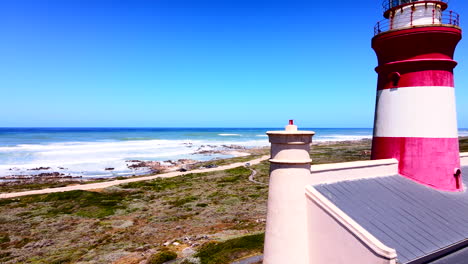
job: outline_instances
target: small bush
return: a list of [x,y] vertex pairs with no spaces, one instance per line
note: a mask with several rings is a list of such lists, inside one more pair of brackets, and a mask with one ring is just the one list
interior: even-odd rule
[[221,243],[213,242],[209,242],[203,245],[195,256],[200,258],[202,264],[220,264],[229,263],[235,260],[255,252],[259,252],[263,249],[264,241],[264,233],[260,234],[250,235],[246,236],[225,241]]
[[3,243],[10,242],[10,238],[9,238],[8,234],[0,234],[0,244]]
[[186,196],[188,197],[178,198],[175,200],[169,202],[169,204],[175,207],[181,207],[181,206],[186,204],[187,203],[198,200],[198,198],[194,196]]
[[11,252],[3,252],[5,253],[0,253],[0,260],[7,260],[8,258],[9,256],[10,258]]
[[173,260],[177,258],[177,254],[175,252],[166,250],[166,251],[159,252],[151,256],[148,262],[150,264],[161,264],[171,260]]
[[230,169],[225,171],[226,174],[228,174],[228,176],[226,176],[220,179],[218,182],[225,183],[231,183],[236,182],[242,179],[248,177],[251,173],[252,172],[248,169],[244,167],[235,167],[237,168]]
[[13,247],[16,248],[21,248],[32,241],[34,241],[29,238],[23,238],[20,240],[16,240],[18,241],[11,242]]
[[237,197],[230,197],[228,198],[223,200],[222,203],[222,204],[227,205],[235,205],[240,203],[241,201],[241,199]]
[[172,179],[157,178],[151,181],[145,181],[129,183],[121,186],[124,188],[129,188],[134,189],[139,188],[147,190],[152,190],[157,192],[166,190],[170,189],[174,189],[178,187],[179,183]]
[[75,191],[52,193],[44,195],[31,195],[20,199],[21,204],[25,206],[36,203],[50,203],[50,208],[44,215],[52,217],[61,214],[73,214],[84,217],[93,218],[102,218],[114,214],[116,209],[124,208],[122,202],[125,198],[128,192],[106,192],[102,193],[86,191],[76,190]]
[[57,257],[57,258],[50,261],[49,263],[52,264],[63,264],[72,262],[72,260],[69,256],[66,256],[62,257]]
[[10,204],[18,201],[18,199],[0,199],[0,206],[8,205]]
[[197,177],[198,178],[208,175],[207,173],[199,173],[197,174],[187,174],[172,178],[157,178],[150,181],[146,181],[136,182],[125,184],[120,187],[130,189],[138,189],[149,190],[157,192],[169,191],[170,190],[175,189],[186,186],[192,186],[192,180]]
[[181,262],[179,263],[182,264],[200,264],[200,260],[199,258],[189,257],[185,259]]

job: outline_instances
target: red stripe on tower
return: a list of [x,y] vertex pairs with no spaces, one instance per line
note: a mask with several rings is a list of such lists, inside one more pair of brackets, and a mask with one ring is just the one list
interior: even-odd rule
[[447,7],[446,0],[436,1],[412,1],[412,4],[405,4],[396,0],[385,0],[385,12],[388,28],[381,28],[382,21],[376,27],[376,35],[372,40],[372,46],[378,57],[379,65],[376,69],[378,77],[374,133],[372,148],[372,159],[395,158],[399,160],[399,173],[415,181],[441,190],[458,191],[462,189],[460,178],[453,173],[460,167],[453,70],[457,64],[453,59],[455,48],[461,38],[461,30],[458,26],[458,16],[453,12],[445,19],[444,11]]

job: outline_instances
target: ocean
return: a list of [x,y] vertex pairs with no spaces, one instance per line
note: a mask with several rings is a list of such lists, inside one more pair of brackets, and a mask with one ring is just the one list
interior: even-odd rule
[[[31,174],[31,169],[36,169],[42,167],[50,167],[49,171],[59,171],[65,175],[76,176],[87,178],[116,177],[147,173],[149,171],[131,169],[127,166],[129,160],[162,161],[184,159],[204,161],[216,158],[227,158],[233,155],[219,151],[227,146],[233,145],[245,147],[254,147],[269,146],[268,139],[265,132],[271,130],[281,130],[282,128],[117,128],[0,128],[0,177],[15,175],[26,175]],[[316,131],[313,142],[355,140],[372,138],[372,128],[306,128],[302,130],[311,130]],[[460,135],[468,135],[468,130],[460,130]],[[112,171],[105,170],[112,167]]]

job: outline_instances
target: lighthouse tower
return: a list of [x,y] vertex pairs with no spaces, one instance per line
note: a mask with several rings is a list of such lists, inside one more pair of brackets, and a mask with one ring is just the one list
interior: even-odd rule
[[459,15],[452,11],[447,10],[447,0],[428,1],[418,0],[384,0],[384,20],[376,25],[372,46],[378,56],[378,79],[374,131],[372,147],[372,159],[396,158],[399,162],[399,173],[417,182],[445,191],[462,191],[456,114],[453,70],[457,63],[453,60],[454,50],[461,37],[461,30],[459,26]]

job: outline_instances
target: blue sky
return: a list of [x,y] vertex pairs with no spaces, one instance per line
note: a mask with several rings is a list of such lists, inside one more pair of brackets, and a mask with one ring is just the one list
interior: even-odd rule
[[[380,0],[347,1],[251,0],[124,0],[118,1],[96,0],[29,0],[0,0],[0,89],[1,93],[0,126],[52,126],[199,127],[279,127],[293,117],[303,127],[372,127],[373,121],[377,76],[374,70],[377,62],[370,44],[375,23],[383,18]],[[455,73],[459,127],[468,128],[468,44],[463,39],[456,50],[456,60],[460,61]],[[461,14],[461,27],[468,18],[468,3],[463,0],[452,0],[450,8]]]

